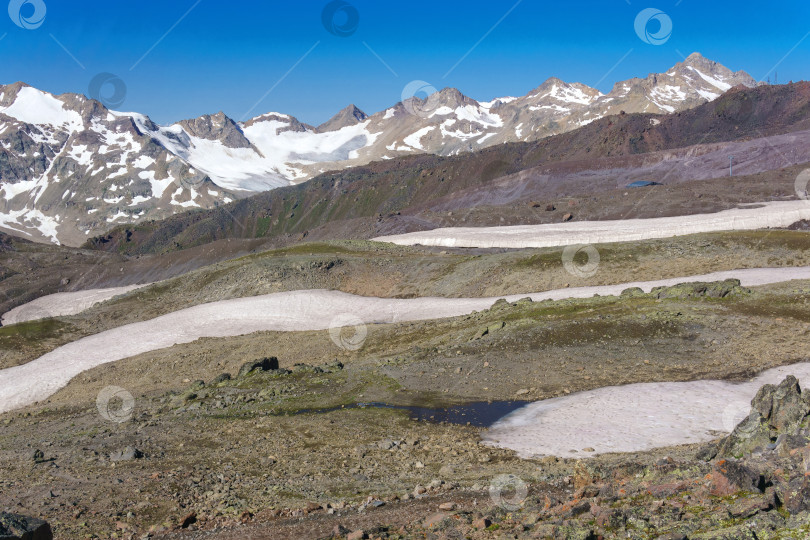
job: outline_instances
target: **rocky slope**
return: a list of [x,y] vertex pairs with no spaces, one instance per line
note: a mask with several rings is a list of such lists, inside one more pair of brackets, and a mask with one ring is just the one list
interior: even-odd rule
[[[433,414],[460,400],[542,399],[613,384],[716,377],[740,380],[769,365],[781,365],[805,354],[803,333],[810,304],[806,282],[715,298],[695,295],[681,286],[656,295],[601,297],[559,302],[500,302],[472,317],[372,327],[360,351],[339,350],[325,331],[289,336],[267,333],[181,345],[95,369],[81,376],[48,403],[0,416],[4,437],[0,503],[18,513],[47,519],[58,537],[142,538],[146,535],[194,538],[325,538],[340,523],[339,538],[359,529],[374,538],[451,537],[491,538],[500,535],[539,537],[706,538],[705,534],[725,529],[728,538],[747,538],[733,527],[754,527],[757,534],[807,526],[808,507],[803,494],[808,404],[793,381],[759,392],[754,411],[726,442],[582,459],[521,460],[509,451],[479,444],[485,431],[475,423],[413,422],[405,410],[351,406],[356,403],[421,404]],[[111,384],[128,390],[136,399],[131,419],[119,424],[108,419],[121,409],[117,403],[97,409],[97,392]],[[109,310],[115,303],[92,309],[102,320],[117,321]],[[733,413],[735,422],[749,411],[747,406]],[[62,319],[77,324],[90,313]],[[658,251],[658,262],[672,256]]]
[[734,86],[756,86],[756,82],[746,73],[732,71],[695,53],[665,73],[619,82],[607,95],[587,86],[551,78],[524,97],[479,102],[454,89],[443,89],[423,99],[414,96],[369,117],[352,104],[316,129],[282,113],[268,113],[241,123],[219,113],[160,127],[143,114],[110,111],[97,101],[73,94],[54,96],[19,83],[0,88],[0,229],[37,240],[77,245],[114,225],[161,218],[190,208],[210,208],[249,194],[305,181],[323,172],[419,153],[452,155],[510,142],[534,141],[585,126],[598,119],[623,112],[670,113],[685,110],[715,99]]

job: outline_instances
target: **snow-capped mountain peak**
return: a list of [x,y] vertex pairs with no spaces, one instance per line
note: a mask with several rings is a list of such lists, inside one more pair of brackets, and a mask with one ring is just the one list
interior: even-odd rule
[[756,86],[756,81],[744,72],[736,72],[694,53],[667,71],[616,83],[608,95],[581,83],[567,83],[553,76],[523,97],[502,97],[481,103],[454,88],[445,88],[424,98],[412,97],[370,116],[352,104],[316,128],[289,115],[272,111],[239,123],[222,112],[181,121],[168,126],[158,126],[145,114],[110,111],[97,101],[77,94],[53,95],[20,82],[0,87],[0,229],[42,240],[78,244],[114,225],[164,217],[174,212],[220,204],[254,192],[302,182],[322,172],[420,152],[451,155],[505,142],[530,141],[567,131],[620,111],[666,113],[687,109],[716,98],[735,85]]

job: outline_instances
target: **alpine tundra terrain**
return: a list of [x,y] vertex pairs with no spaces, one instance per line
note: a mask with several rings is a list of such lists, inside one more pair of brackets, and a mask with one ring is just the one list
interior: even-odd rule
[[[810,202],[806,201],[810,162],[810,84],[763,85],[694,54],[666,73],[620,83],[608,94],[552,79],[525,97],[478,103],[450,89],[369,116],[351,107],[317,129],[276,113],[237,123],[220,114],[161,128],[141,115],[113,112],[81,96],[52,96],[19,83],[2,89],[4,231],[0,238],[0,538],[121,538],[805,538],[810,531],[810,370]],[[600,230],[600,238],[583,241],[579,233]]]

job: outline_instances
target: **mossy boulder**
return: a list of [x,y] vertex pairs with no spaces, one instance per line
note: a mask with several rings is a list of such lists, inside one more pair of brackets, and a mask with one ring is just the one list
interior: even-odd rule
[[739,294],[748,291],[741,286],[741,282],[737,279],[727,279],[729,280],[714,282],[701,282],[683,283],[668,287],[657,287],[652,290],[652,294],[659,299],[675,298],[681,299],[705,297],[710,298],[724,298],[730,295]]

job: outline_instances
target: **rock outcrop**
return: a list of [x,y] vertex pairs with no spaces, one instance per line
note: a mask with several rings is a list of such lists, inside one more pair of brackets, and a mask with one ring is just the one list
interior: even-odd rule
[[53,534],[50,525],[45,521],[37,518],[33,518],[15,514],[0,512],[0,540],[53,540]]

